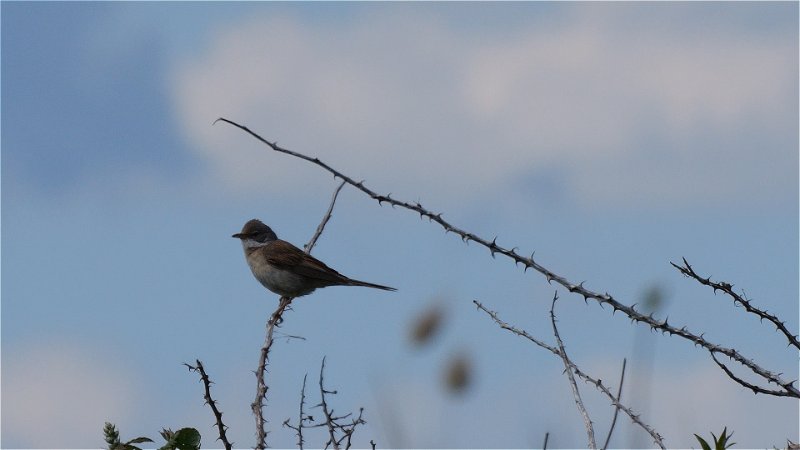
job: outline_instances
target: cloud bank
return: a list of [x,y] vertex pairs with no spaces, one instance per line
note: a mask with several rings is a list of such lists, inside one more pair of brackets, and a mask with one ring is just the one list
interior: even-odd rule
[[[625,8],[575,7],[551,22],[479,32],[418,8],[380,8],[367,10],[353,19],[319,23],[288,14],[254,17],[219,30],[207,49],[177,64],[171,78],[176,111],[191,145],[228,187],[243,190],[256,188],[281,195],[314,186],[315,180],[296,181],[297,162],[268,153],[237,131],[208,126],[219,115],[245,124],[289,148],[316,156],[353,175],[376,181],[394,192],[455,200],[483,193],[511,195],[546,172],[562,196],[586,205],[613,206],[626,205],[657,206],[716,203],[726,205],[791,199],[796,190],[797,55],[796,34],[760,33],[745,28],[715,24],[719,16],[693,17],[694,9],[675,5],[666,16],[658,9],[639,8],[629,14]],[[708,20],[704,33],[691,32],[681,23],[690,20]]]

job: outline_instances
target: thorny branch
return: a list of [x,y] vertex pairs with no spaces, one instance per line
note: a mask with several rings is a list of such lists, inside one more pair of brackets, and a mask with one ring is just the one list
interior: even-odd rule
[[583,419],[587,434],[589,448],[593,449],[597,449],[592,422],[583,402],[571,368],[574,365],[569,358],[565,350],[564,344],[560,337],[556,324],[556,317],[554,313],[555,304],[558,299],[558,295],[556,290],[553,298],[550,311],[551,320],[553,331],[558,347],[558,355],[563,362],[565,369],[573,394],[576,405]]
[[[338,392],[329,390],[324,387],[324,378],[325,358],[322,360],[319,382],[321,401],[316,407],[322,407],[324,421],[316,422],[314,417],[305,413],[304,407],[305,403],[305,389],[308,375],[304,376],[301,394],[299,420],[298,425],[292,425],[289,418],[284,421],[283,425],[294,430],[298,436],[298,443],[300,450],[304,448],[303,428],[325,428],[328,433],[328,439],[325,445],[326,449],[330,446],[338,450],[344,445],[345,449],[350,449],[353,435],[357,426],[366,423],[363,417],[363,408],[360,408],[358,416],[352,420],[352,412],[342,416],[336,416],[333,409],[329,405],[325,395],[334,395]],[[369,443],[375,448],[374,440]],[[348,418],[349,422],[341,422]]]
[[267,328],[264,345],[261,347],[258,366],[256,372],[257,383],[256,396],[251,406],[252,411],[256,422],[256,449],[263,449],[267,448],[266,439],[268,433],[265,429],[266,420],[263,416],[263,406],[267,395],[268,387],[264,380],[264,376],[269,353],[274,342],[273,337],[275,327],[282,321],[282,316],[293,300],[291,297],[281,297],[277,308],[271,315],[267,323]]
[[[582,371],[575,363],[570,360],[569,364],[573,371],[577,375],[585,381],[591,383],[611,400],[611,404],[622,410],[632,421],[643,429],[652,437],[654,442],[662,449],[666,448],[663,443],[662,437],[651,427],[643,422],[639,416],[619,401],[617,397],[599,380],[593,378]],[[497,313],[488,309],[482,304],[476,300],[472,300],[474,304],[492,318],[500,327],[529,340],[538,346],[549,351],[557,356],[561,357],[560,350],[545,343],[530,335],[527,331],[519,329],[508,324],[498,317]]]
[[[331,391],[324,388],[324,378],[325,358],[323,358],[320,370],[319,385],[321,397],[321,402],[318,406],[322,408],[325,422],[311,425],[313,427],[324,427],[328,430],[329,438],[325,445],[326,450],[330,445],[336,450],[340,450],[344,442],[345,449],[350,449],[352,445],[352,437],[357,426],[367,424],[363,417],[363,408],[360,408],[358,416],[347,423],[341,423],[341,421],[352,417],[351,413],[341,416],[335,416],[333,409],[329,408],[326,398],[326,394],[336,395],[338,391]],[[371,444],[374,448],[375,444],[371,440]],[[339,432],[339,437],[336,436]]]
[[[264,344],[261,349],[258,366],[255,373],[257,380],[256,396],[251,405],[256,424],[256,449],[263,449],[267,447],[266,438],[268,433],[265,429],[266,421],[263,416],[263,409],[268,389],[264,379],[268,358],[273,342],[274,329],[279,326],[283,319],[284,312],[289,309],[293,297],[280,297],[279,305],[271,315],[267,323],[267,329]],[[310,254],[319,237],[323,231],[332,214],[335,203],[343,184],[338,186],[334,193],[329,207],[311,240],[304,247],[305,253]]]
[[224,425],[222,418],[222,412],[217,408],[216,403],[211,397],[210,386],[212,383],[205,371],[201,361],[198,359],[195,367],[185,362],[184,365],[191,371],[198,372],[204,385],[204,397],[205,401],[210,407],[215,417],[215,420],[219,435],[218,439],[222,442],[226,450],[231,450],[232,445],[228,440],[226,434],[227,426]]
[[717,282],[711,281],[710,277],[704,278],[697,274],[685,258],[683,258],[683,267],[671,262],[670,264],[687,277],[692,278],[701,284],[712,288],[715,294],[718,289],[732,298],[735,306],[742,305],[748,313],[754,314],[760,317],[761,321],[765,319],[775,325],[777,330],[781,331],[789,342],[789,343],[800,350],[800,342],[797,335],[793,335],[787,328],[784,322],[776,316],[758,308],[752,305],[751,301],[745,297],[744,292],[740,295],[733,291],[733,285],[723,281]]
[[716,356],[712,354],[712,358],[717,365],[725,372],[728,377],[732,379],[739,384],[743,386],[752,390],[754,394],[761,393],[777,396],[790,396],[784,391],[772,390],[768,390],[748,382],[738,377],[726,366],[718,360]]
[[315,164],[359,190],[381,204],[385,202],[395,207],[400,207],[417,213],[421,216],[439,224],[447,232],[454,232],[465,242],[472,241],[488,249],[493,258],[497,253],[507,257],[523,267],[526,272],[529,268],[543,275],[549,283],[555,282],[568,290],[583,297],[585,301],[592,299],[603,305],[610,305],[613,312],[620,311],[633,321],[647,324],[652,329],[680,337],[704,348],[712,354],[723,354],[745,366],[768,382],[780,386],[787,396],[800,398],[800,391],[794,385],[795,381],[785,381],[780,376],[760,366],[734,349],[721,346],[708,341],[702,336],[688,330],[685,326],[678,328],[669,324],[667,319],[660,321],[649,315],[637,311],[634,306],[628,306],[620,302],[608,293],[601,293],[585,288],[582,282],[577,284],[553,272],[533,259],[533,255],[526,257],[519,254],[516,247],[509,249],[497,244],[496,237],[490,241],[455,226],[443,219],[441,213],[436,214],[424,208],[419,202],[411,203],[391,198],[391,194],[381,195],[366,187],[363,181],[357,181],[333,168],[320,160],[281,147],[265,139],[245,126],[224,118],[219,118],[214,123],[221,121],[243,130],[275,151],[293,156]]

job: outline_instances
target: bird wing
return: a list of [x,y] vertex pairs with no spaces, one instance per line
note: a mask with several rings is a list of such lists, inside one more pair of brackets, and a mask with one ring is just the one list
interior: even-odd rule
[[309,278],[339,283],[350,280],[312,256],[307,254],[290,243],[282,240],[275,240],[270,245],[267,260],[270,264],[278,268],[291,271],[298,274]]

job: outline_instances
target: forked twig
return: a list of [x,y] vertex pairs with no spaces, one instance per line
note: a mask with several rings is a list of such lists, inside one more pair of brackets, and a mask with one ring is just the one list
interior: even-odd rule
[[[614,394],[603,384],[601,380],[595,379],[585,373],[573,362],[569,361],[570,366],[576,375],[593,385],[611,400],[611,404],[619,408],[636,424],[646,431],[652,438],[655,443],[662,449],[666,449],[661,436],[651,427],[643,422],[639,415],[635,414],[632,410],[620,402]],[[529,340],[538,346],[560,357],[560,353],[558,349],[543,342],[530,335],[527,331],[519,329],[508,324],[498,317],[497,313],[488,309],[476,300],[472,300],[474,304],[492,318],[495,323],[502,328]]]
[[[290,306],[294,298],[283,296],[280,300],[277,308],[271,315],[267,323],[265,341],[260,351],[259,362],[255,373],[257,380],[256,396],[251,405],[256,424],[256,449],[263,449],[267,447],[266,438],[268,433],[265,429],[266,421],[263,416],[263,409],[268,389],[264,376],[270,350],[274,341],[273,336],[274,330],[283,320],[283,314]],[[311,239],[304,247],[305,254],[310,254],[329,220],[339,193],[344,184],[337,186],[327,211]]]
[[[340,450],[343,444],[345,449],[348,450],[352,447],[352,437],[357,426],[367,423],[363,418],[364,407],[360,408],[358,416],[354,418],[352,412],[341,416],[336,416],[333,409],[329,407],[326,397],[328,394],[336,395],[337,391],[327,390],[324,386],[324,379],[325,357],[323,359],[320,370],[319,384],[321,397],[321,401],[318,406],[322,408],[325,419],[324,422],[311,425],[313,427],[325,427],[328,432],[329,438],[325,446],[326,450],[331,445],[336,450]],[[349,418],[349,423],[342,423],[341,421]],[[375,446],[374,442],[370,441],[374,449]],[[336,436],[339,432],[339,437]]]

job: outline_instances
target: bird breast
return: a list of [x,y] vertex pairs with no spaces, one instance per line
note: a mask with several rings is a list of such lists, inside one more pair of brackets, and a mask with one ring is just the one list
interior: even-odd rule
[[247,256],[248,264],[254,276],[264,287],[277,294],[282,296],[297,297],[309,294],[316,289],[305,277],[286,270],[279,269],[268,263],[265,257],[258,251],[251,251]]

